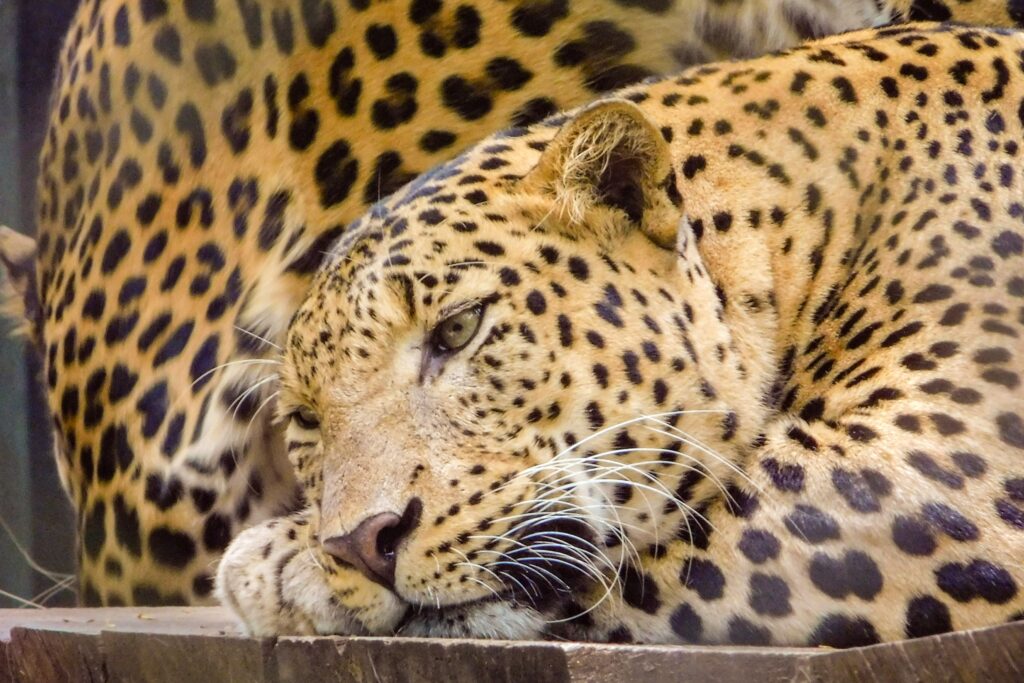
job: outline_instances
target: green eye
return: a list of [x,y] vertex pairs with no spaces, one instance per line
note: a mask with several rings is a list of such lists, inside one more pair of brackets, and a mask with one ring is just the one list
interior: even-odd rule
[[450,353],[460,350],[470,342],[478,331],[482,317],[482,311],[480,307],[474,307],[455,314],[442,321],[435,329],[432,336],[432,341],[436,350],[441,353]]
[[291,413],[290,418],[300,429],[311,430],[318,429],[320,425],[320,421],[317,415],[309,407],[300,407]]

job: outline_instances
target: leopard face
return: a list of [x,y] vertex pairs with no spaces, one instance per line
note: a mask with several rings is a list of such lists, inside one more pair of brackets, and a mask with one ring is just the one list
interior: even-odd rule
[[[553,125],[492,140],[484,151],[438,168],[350,231],[294,320],[289,340],[281,406],[292,415],[288,441],[307,490],[321,496],[320,539],[343,536],[384,513],[396,518],[393,576],[384,581],[409,603],[451,605],[507,592],[524,602],[534,593],[564,592],[621,561],[624,549],[653,546],[673,534],[681,514],[700,507],[720,492],[762,418],[768,368],[724,323],[722,304],[701,266],[679,269],[676,244],[638,230],[621,208],[597,206],[573,222],[538,172],[519,179],[557,128]],[[671,227],[684,220],[665,158],[650,183],[670,181],[656,207],[648,207],[643,221]],[[632,192],[626,185],[608,192]]]

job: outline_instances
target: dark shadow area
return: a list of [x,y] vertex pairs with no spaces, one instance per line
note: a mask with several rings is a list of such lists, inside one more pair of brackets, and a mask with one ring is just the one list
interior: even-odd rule
[[[54,578],[30,567],[28,556],[40,567],[65,575],[74,571],[74,515],[60,484],[52,454],[51,420],[38,378],[41,371],[37,354],[25,348],[21,340],[7,338],[8,325],[5,321],[0,328],[0,430],[0,515],[8,529],[0,528],[0,589],[27,599],[44,595],[54,584]],[[0,157],[5,163],[0,175],[0,221],[24,233],[35,235],[35,184],[38,154],[45,134],[55,66],[64,35],[79,0],[0,0],[0,128]],[[73,604],[74,594],[65,590],[47,599],[47,605]],[[0,605],[15,605],[15,601],[0,595]],[[18,539],[20,551],[12,542],[8,531]]]

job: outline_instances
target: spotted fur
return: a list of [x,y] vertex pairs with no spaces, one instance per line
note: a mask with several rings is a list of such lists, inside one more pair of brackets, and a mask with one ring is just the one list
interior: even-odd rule
[[[529,127],[510,128],[424,175],[347,228],[291,324],[282,371],[282,411],[292,415],[287,446],[313,504],[309,512],[244,532],[230,548],[220,574],[220,591],[254,633],[349,631],[332,613],[358,620],[357,632],[500,637],[566,637],[611,641],[856,646],[1000,623],[1022,615],[1024,567],[1024,204],[1019,160],[1024,132],[1024,34],[919,24],[846,34],[752,61],[696,67]],[[480,311],[472,340],[454,351],[437,342],[445,320],[462,310]],[[362,544],[365,521],[391,520],[372,546]]]
[[512,3],[306,0],[84,0],[63,47],[40,173],[38,257],[34,274],[14,241],[1,242],[42,355],[61,474],[78,514],[80,594],[84,604],[187,603],[209,601],[215,563],[230,540],[244,527],[294,507],[298,494],[280,430],[273,422],[277,349],[323,253],[365,206],[393,192],[419,173],[508,124],[525,125],[614,88],[696,62],[787,47],[802,39],[884,22],[896,14],[1006,24],[1018,20],[1016,2],[894,2],[819,0],[692,2],[688,0],[523,0]]

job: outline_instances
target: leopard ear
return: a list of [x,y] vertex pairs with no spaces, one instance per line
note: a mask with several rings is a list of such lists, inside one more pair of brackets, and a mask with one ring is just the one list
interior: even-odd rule
[[569,229],[578,234],[591,234],[601,241],[612,241],[633,229],[639,229],[660,246],[671,249],[675,246],[677,228],[682,210],[682,200],[672,168],[669,143],[655,125],[642,110],[630,101],[616,99],[599,102],[577,113],[563,127],[545,149],[537,165],[523,180],[525,189],[550,196],[554,199],[558,216]]
[[0,284],[0,316],[8,316],[16,322],[15,332],[27,335],[35,341],[39,340],[42,318],[42,311],[36,287],[36,260],[37,250],[35,241],[5,226],[0,226],[0,263],[6,272],[6,276]]

